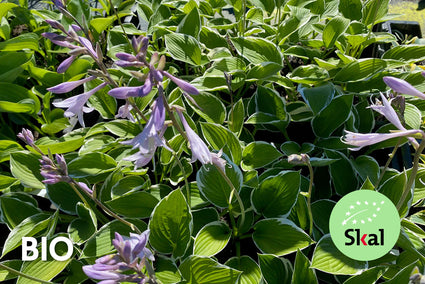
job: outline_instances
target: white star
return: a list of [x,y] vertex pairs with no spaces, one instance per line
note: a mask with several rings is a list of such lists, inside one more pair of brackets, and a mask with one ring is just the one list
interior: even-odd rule
[[367,221],[372,222],[372,219],[370,218],[367,219],[369,220]]
[[366,201],[363,203],[366,205],[368,205],[368,202]]
[[342,223],[343,227],[345,224],[346,226],[347,220],[344,220]]
[[373,213],[373,217],[376,217],[378,215],[374,214]]
[[358,222],[355,220],[353,220],[352,223],[355,224]]
[[362,204],[358,201],[355,203],[358,205]]
[[384,204],[384,201],[381,201],[381,204]]
[[346,212],[346,216],[349,216],[350,214],[350,212]]
[[373,202],[373,206],[376,206],[376,202]]
[[350,209],[354,209],[354,206],[352,205],[351,204]]
[[364,220],[361,220],[361,223],[364,224],[365,223]]
[[380,209],[378,206],[377,211],[380,211],[381,208]]

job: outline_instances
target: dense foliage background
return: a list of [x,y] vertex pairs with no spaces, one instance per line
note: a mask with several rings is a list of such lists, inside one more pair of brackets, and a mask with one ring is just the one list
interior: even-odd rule
[[[28,277],[60,283],[91,282],[81,267],[94,264],[97,258],[116,252],[112,242],[116,232],[124,236],[150,229],[148,247],[154,254],[154,261],[143,258],[148,266],[139,271],[158,283],[368,283],[387,281],[391,283],[418,283],[424,271],[425,257],[423,201],[425,197],[424,170],[420,164],[407,199],[399,207],[402,227],[399,240],[393,250],[380,259],[366,262],[352,260],[340,253],[330,240],[328,220],[333,206],[344,194],[361,189],[376,190],[387,195],[397,206],[412,170],[412,148],[405,139],[394,138],[354,152],[341,139],[345,130],[362,133],[386,133],[397,128],[369,107],[381,93],[389,89],[382,79],[386,76],[402,78],[423,93],[425,86],[421,63],[425,58],[425,47],[411,37],[399,42],[393,34],[373,31],[373,25],[394,18],[388,11],[388,0],[264,0],[147,1],[143,0],[56,1],[48,4],[48,9],[29,9],[25,0],[0,2],[0,205],[2,257],[0,279],[23,283],[38,283]],[[66,261],[21,261],[20,245],[23,236],[69,237],[74,243],[74,256]],[[162,102],[166,105],[164,144],[155,139],[152,159],[135,168],[133,156],[137,151],[123,142],[139,136],[163,107]],[[421,129],[425,112],[424,99],[398,96],[391,102],[405,128]],[[67,171],[60,182],[46,182],[46,174],[40,174],[40,165],[65,169],[62,158],[53,159],[53,154],[63,154]],[[90,93],[86,106],[95,110],[83,114],[84,101],[80,112],[66,110],[62,100]],[[97,77],[67,91],[56,92],[54,86],[83,79],[89,76]],[[118,87],[146,87],[147,83],[155,85],[145,94],[132,95]],[[25,135],[26,145],[16,137],[26,127],[36,136]],[[210,149],[202,152],[204,140]],[[225,159],[212,164],[210,158]],[[89,90],[104,87],[92,95]]]

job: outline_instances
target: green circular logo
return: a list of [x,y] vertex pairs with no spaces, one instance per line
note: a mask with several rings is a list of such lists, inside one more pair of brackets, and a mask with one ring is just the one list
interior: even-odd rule
[[383,256],[391,250],[397,241],[400,233],[400,218],[397,210],[392,201],[382,194],[375,191],[367,190],[359,190],[350,193],[343,197],[335,206],[332,211],[330,218],[330,232],[332,240],[338,249],[344,254],[352,259],[364,261],[373,260]]

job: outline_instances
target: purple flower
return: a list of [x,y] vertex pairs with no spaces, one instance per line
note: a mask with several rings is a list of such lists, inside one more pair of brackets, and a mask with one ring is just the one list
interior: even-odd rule
[[194,86],[189,83],[174,76],[165,71],[161,71],[162,74],[169,78],[181,89],[189,94],[194,95],[198,95],[199,93],[199,92]]
[[393,108],[392,107],[390,103],[382,93],[381,92],[381,96],[382,104],[373,104],[368,108],[370,108],[384,116],[389,121],[400,130],[405,130],[404,126],[402,125],[400,120],[397,114]]
[[81,125],[85,128],[83,117],[83,113],[88,113],[94,110],[92,108],[84,107],[89,98],[98,91],[106,86],[108,84],[105,82],[99,85],[91,90],[85,93],[75,96],[71,97],[60,102],[54,102],[53,105],[60,108],[67,108],[64,114],[65,117],[71,117],[76,115]]
[[[400,130],[406,130],[406,128],[402,125],[400,120],[397,114],[393,108],[392,108],[391,104],[381,92],[381,94],[382,104],[373,104],[368,108],[371,108],[376,111],[382,115],[395,126]],[[413,145],[416,149],[419,145],[417,141],[412,137],[408,137],[409,140]]]
[[342,140],[342,142],[349,145],[356,146],[356,148],[349,148],[350,150],[355,151],[359,150],[364,147],[378,143],[392,138],[413,136],[417,134],[421,134],[424,135],[423,131],[414,129],[410,130],[406,130],[390,133],[368,133],[366,134],[356,133],[345,130],[346,133]]
[[92,57],[98,59],[98,58],[97,54],[93,48],[93,46],[91,42],[87,39],[83,37],[80,36],[78,37],[81,44],[82,45],[85,47]]
[[57,69],[57,73],[63,73],[68,69],[75,59],[77,57],[74,55],[72,55],[69,57],[60,64]]
[[33,134],[30,130],[23,128],[21,132],[16,136],[25,142],[25,143],[31,146],[35,145],[34,144],[34,138]]
[[[130,233],[130,237],[124,237],[116,232],[115,237],[112,242],[118,253],[104,256],[96,260],[94,265],[89,265],[83,266],[83,271],[88,277],[99,280],[105,280],[98,283],[109,283],[128,282],[145,283],[147,277],[142,270],[147,260],[155,261],[154,257],[152,253],[146,246],[149,235],[149,230],[145,230],[141,235]],[[128,271],[136,272],[130,275]],[[126,274],[121,273],[127,271]]]
[[162,136],[164,135],[165,129],[164,123],[165,121],[165,110],[162,95],[156,99],[154,104],[152,113],[150,118],[144,128],[142,132],[134,138],[130,140],[121,143],[127,145],[132,145],[133,149],[138,148],[139,150],[138,152],[132,155],[123,159],[130,161],[135,161],[135,168],[142,167],[146,165],[152,158],[158,146],[162,146],[172,151],[166,146]]
[[91,76],[80,80],[68,82],[65,82],[57,85],[53,87],[47,88],[47,90],[53,93],[58,94],[66,93],[71,91],[77,87],[96,78],[95,76]]
[[63,155],[56,154],[56,164],[47,156],[44,155],[40,160],[41,166],[40,174],[46,179],[41,182],[47,184],[54,184],[60,182],[71,182],[72,180],[68,175],[67,165],[63,156]]
[[59,9],[64,9],[65,7],[63,2],[61,1],[63,0],[53,0],[54,5]]
[[425,94],[424,94],[415,88],[410,84],[404,80],[397,78],[389,76],[386,76],[382,78],[386,85],[388,85],[393,91],[397,93],[410,95],[418,97],[422,99],[425,99]]
[[124,61],[135,62],[133,61],[138,61],[136,57],[133,55],[128,53],[118,52],[120,53],[116,53],[115,56],[119,59]]
[[191,129],[183,115],[180,109],[176,109],[182,123],[186,132],[186,135],[189,141],[192,154],[192,158],[191,162],[198,160],[203,164],[213,164],[215,165],[225,172],[225,168],[226,162],[225,160],[221,158],[222,150],[218,153],[211,153],[208,148],[204,141]]
[[136,121],[134,117],[131,113],[131,111],[133,108],[131,104],[127,101],[126,104],[121,106],[118,110],[118,112],[115,118],[126,118],[133,122],[135,122]]
[[61,24],[57,21],[48,19],[44,20],[52,27],[56,29],[58,29],[64,32],[65,34],[66,32],[62,24]]

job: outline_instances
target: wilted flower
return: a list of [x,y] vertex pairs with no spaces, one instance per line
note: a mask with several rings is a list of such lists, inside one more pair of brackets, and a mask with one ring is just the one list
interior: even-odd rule
[[404,130],[391,133],[369,133],[365,134],[357,133],[345,130],[346,134],[342,139],[342,142],[349,145],[356,146],[356,148],[349,148],[350,150],[355,151],[359,150],[364,147],[378,143],[392,138],[401,137],[406,137],[413,136],[417,134],[423,134],[423,131],[414,129],[410,130]]
[[[98,283],[109,283],[128,282],[145,283],[147,276],[142,271],[147,259],[154,261],[155,259],[152,253],[146,246],[149,235],[149,230],[145,230],[141,235],[130,233],[130,237],[122,237],[119,233],[115,232],[115,239],[111,241],[118,252],[115,254],[107,255],[97,259],[94,265],[89,265],[83,266],[83,271],[88,277],[99,280],[105,280]],[[131,271],[136,273],[131,274],[127,273]]]
[[211,153],[208,148],[204,141],[194,132],[188,124],[182,113],[180,109],[176,108],[176,110],[179,116],[184,128],[186,132],[186,135],[189,141],[192,154],[192,158],[191,162],[198,160],[203,164],[214,164],[218,167],[225,172],[225,168],[226,162],[225,160],[221,158],[222,150],[218,153]]
[[133,145],[133,149],[138,148],[139,150],[138,152],[132,155],[123,159],[130,161],[135,161],[135,168],[141,167],[147,164],[152,158],[158,146],[161,146],[169,149],[165,144],[162,137],[164,133],[165,129],[164,123],[165,121],[165,110],[162,96],[159,96],[156,100],[154,104],[152,113],[150,118],[144,128],[142,132],[134,138],[130,140],[122,142],[122,144]]
[[64,114],[66,118],[67,117],[77,116],[80,123],[83,127],[85,126],[83,118],[83,112],[86,113],[93,111],[93,108],[84,107],[89,98],[98,91],[103,88],[108,84],[104,82],[99,85],[91,90],[85,93],[71,97],[60,102],[54,102],[53,105],[57,107],[63,108],[67,108]]
[[397,93],[410,95],[418,97],[422,99],[425,99],[425,94],[421,92],[415,88],[410,84],[404,80],[390,76],[386,76],[382,78],[386,85],[388,85],[393,91]]

